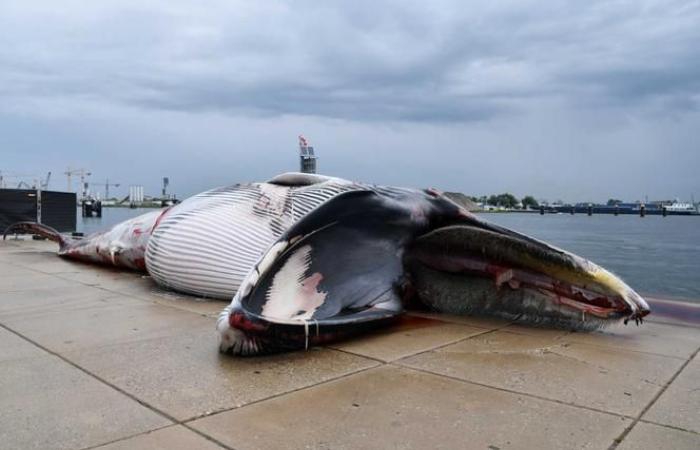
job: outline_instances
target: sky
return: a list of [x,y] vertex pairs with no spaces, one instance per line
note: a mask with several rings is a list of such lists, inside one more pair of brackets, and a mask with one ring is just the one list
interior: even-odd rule
[[90,169],[92,183],[121,183],[112,193],[128,193],[128,185],[144,185],[147,194],[158,194],[162,177],[169,176],[171,190],[182,198],[219,185],[268,179],[281,172],[298,170],[297,135],[304,134],[316,149],[320,173],[373,183],[435,188],[477,195],[506,192],[555,201],[604,201],[611,197],[627,200],[700,197],[700,1],[383,1],[213,1],[203,2],[108,0],[100,2],[0,0],[0,170],[7,176],[43,177],[52,170],[51,189],[66,190],[66,168]]

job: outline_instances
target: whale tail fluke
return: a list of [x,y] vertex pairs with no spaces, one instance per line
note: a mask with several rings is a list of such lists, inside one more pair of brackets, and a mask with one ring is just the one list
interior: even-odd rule
[[34,222],[24,221],[22,222],[17,222],[12,224],[5,229],[3,233],[3,240],[5,240],[8,234],[17,233],[38,235],[46,238],[59,244],[60,248],[64,248],[68,244],[69,239],[53,228],[49,226]]

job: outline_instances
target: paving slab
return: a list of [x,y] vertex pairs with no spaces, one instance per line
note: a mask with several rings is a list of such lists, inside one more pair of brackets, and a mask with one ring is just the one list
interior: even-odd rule
[[92,446],[164,426],[171,422],[74,367],[53,356],[43,356],[0,362],[0,447],[10,449],[72,449]]
[[192,422],[191,426],[237,449],[316,448],[326,449],[375,448],[430,449],[484,448],[607,448],[628,423],[623,418],[530,398],[397,367],[384,366],[322,385]]
[[676,358],[605,348],[572,342],[548,332],[543,332],[541,336],[512,333],[500,330],[472,338],[440,349],[402,360],[400,364],[475,382],[629,416],[638,416],[684,362]]
[[3,292],[20,292],[34,289],[38,286],[48,289],[53,288],[65,287],[75,285],[71,281],[49,274],[35,273],[30,276],[23,276],[3,277],[2,280]]
[[86,308],[37,312],[30,315],[18,315],[1,318],[2,323],[11,329],[55,352],[62,353],[79,349],[86,349],[124,342],[130,342],[158,337],[175,335],[194,327],[207,326],[214,335],[214,323],[213,319],[160,305],[146,303],[126,297],[109,298],[102,306],[91,306]]
[[183,420],[242,405],[335,378],[377,365],[375,361],[328,349],[316,348],[304,351],[269,356],[248,358],[237,358],[218,353],[218,339],[212,320],[210,325],[192,330],[183,329],[178,333],[168,337],[97,348],[92,350],[67,353],[67,358],[173,417]]
[[36,357],[48,355],[42,350],[38,347],[25,340],[13,333],[2,328],[0,328],[0,362],[16,359]]
[[12,252],[11,256],[7,257],[4,261],[17,265],[25,267],[31,267],[36,263],[46,264],[58,262],[67,262],[67,260],[63,260],[55,254],[58,247],[57,244],[53,250],[40,250],[35,248],[34,251]]
[[158,287],[151,277],[139,272],[120,270],[112,267],[98,266],[89,266],[84,270],[76,273],[71,272],[55,274],[58,277],[65,280],[90,286],[94,286],[120,294],[129,295],[135,295],[150,292]]
[[[639,327],[613,328],[590,334],[529,327],[489,318],[448,316],[422,311],[409,311],[408,318],[397,327],[324,348],[257,358],[236,358],[218,353],[214,318],[227,303],[168,292],[140,273],[73,262],[56,257],[54,242],[25,240],[0,243],[0,448],[191,448],[217,448],[216,443],[186,427],[190,425],[233,448],[433,448],[608,448],[646,407],[650,409],[625,437],[618,448],[697,448],[700,365],[696,356],[676,378],[672,378],[700,345],[697,326],[663,317]],[[186,426],[172,424],[156,411],[189,422]],[[63,356],[70,364],[32,344],[29,339]]]
[[655,450],[662,449],[685,450],[695,450],[700,449],[700,434],[683,431],[641,422],[636,424],[632,430],[625,438],[617,448],[617,450]]
[[[112,268],[88,265],[83,263],[66,261],[51,255],[51,262],[33,264],[38,270],[33,270],[15,265],[7,265],[13,276],[23,275],[35,279],[39,269],[45,270],[53,264],[68,264],[75,268],[69,271],[65,268],[48,269],[48,272],[62,280],[70,280],[68,286],[56,287],[46,287],[40,282],[32,285],[32,289],[8,292],[0,291],[0,315],[14,308],[21,312],[26,309],[30,310],[33,306],[48,307],[59,305],[63,307],[76,300],[83,302],[90,302],[89,295],[101,299],[126,296],[213,317],[217,316],[229,302],[216,299],[200,298],[167,290],[156,285],[151,278],[137,272],[121,271]],[[5,266],[0,264],[0,270]]]
[[[39,272],[52,274],[65,273],[75,273],[83,271],[90,267],[87,263],[58,257],[53,254],[48,257],[43,257],[40,259],[29,261],[24,261],[23,259],[24,255],[22,255],[14,261],[19,267],[26,267]],[[29,256],[33,254],[25,254]]]
[[650,322],[637,327],[633,324],[612,326],[601,331],[589,333],[579,332],[570,334],[567,339],[575,342],[634,351],[646,352],[687,359],[693,355],[700,347],[700,328],[674,326]]
[[52,311],[66,311],[93,306],[104,306],[111,299],[120,295],[94,287],[77,284],[53,288],[45,288],[38,284],[34,288],[22,291],[8,292],[0,291],[0,321],[9,316],[25,315],[29,316],[38,313],[46,313]]
[[482,328],[477,328],[459,324],[444,322],[428,318],[412,316],[400,318],[400,322],[391,327],[330,346],[345,351],[385,361],[391,361],[425,351],[488,331]]
[[11,277],[15,277],[30,276],[36,273],[36,272],[28,268],[4,262],[0,262],[0,278]]
[[103,450],[215,450],[224,448],[190,430],[180,425],[176,425],[143,434],[99,447],[96,449]]
[[54,252],[54,255],[57,248],[56,244],[50,241],[36,241],[29,239],[8,239],[4,240],[0,239],[0,261],[5,260],[6,255],[10,258],[14,255],[21,253]]
[[700,359],[697,355],[683,370],[656,402],[643,417],[643,419],[661,424],[673,426],[700,433]]
[[138,299],[171,307],[211,317],[218,317],[219,313],[231,302],[226,300],[197,297],[168,290],[155,285],[151,289],[131,294],[131,296]]

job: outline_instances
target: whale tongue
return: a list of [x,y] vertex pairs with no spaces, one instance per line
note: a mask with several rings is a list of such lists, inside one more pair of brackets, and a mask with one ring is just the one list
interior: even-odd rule
[[418,285],[423,301],[444,312],[479,313],[576,328],[595,328],[617,319],[640,319],[650,311],[646,302],[620,279],[590,261],[527,236],[493,225],[475,221],[474,223],[447,226],[433,230],[416,239],[409,248],[405,260]]

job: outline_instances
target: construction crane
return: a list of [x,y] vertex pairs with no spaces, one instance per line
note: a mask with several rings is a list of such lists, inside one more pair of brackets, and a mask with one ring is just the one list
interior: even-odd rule
[[109,194],[109,188],[112,187],[119,187],[121,183],[110,183],[109,179],[107,178],[105,182],[106,183],[89,183],[92,185],[100,186],[104,186],[105,191],[105,195],[104,200],[110,199]]
[[[51,176],[51,172],[48,172],[46,179],[42,179],[35,174],[21,174],[9,172],[4,172],[0,171],[0,188],[4,188],[7,187],[8,179],[20,179],[20,180],[17,186],[18,189],[23,186],[27,189],[34,189],[41,188],[42,190],[46,190]],[[32,183],[25,181],[27,179],[31,179]]]
[[43,180],[41,180],[40,185],[42,190],[47,190],[50,180],[52,172],[50,170],[47,174],[46,178]]
[[72,193],[72,175],[79,175],[81,183],[82,190],[81,199],[85,197],[87,193],[86,185],[85,180],[86,177],[91,175],[92,173],[83,168],[79,169],[70,169],[70,166],[64,174],[67,176],[67,190]]

